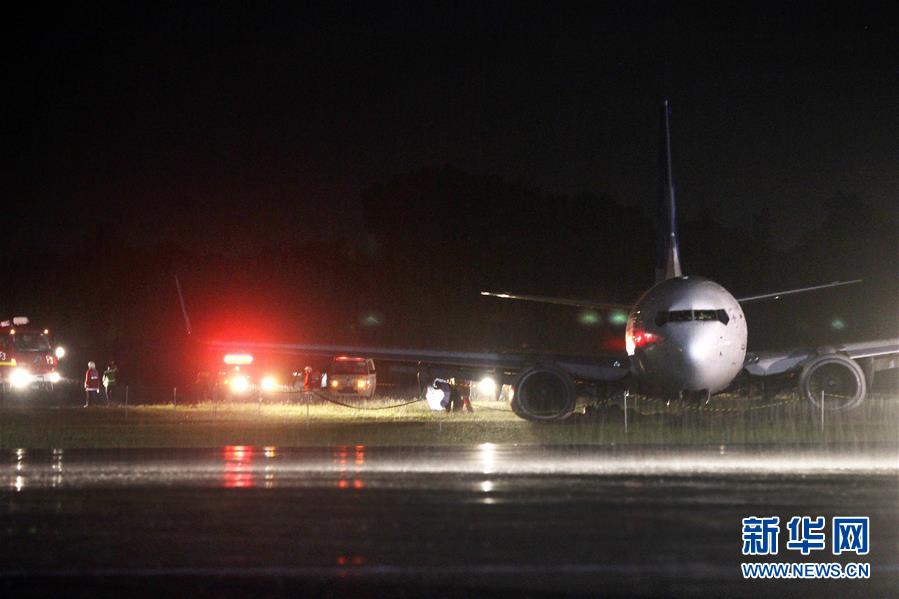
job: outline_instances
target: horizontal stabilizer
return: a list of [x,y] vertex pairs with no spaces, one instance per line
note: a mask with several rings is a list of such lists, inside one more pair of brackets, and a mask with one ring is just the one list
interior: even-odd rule
[[847,281],[837,281],[830,283],[807,287],[763,294],[740,298],[736,298],[738,302],[743,303],[762,300],[771,299],[777,300],[784,296],[819,290],[829,288],[854,284],[862,282],[862,279]]
[[571,299],[543,296],[512,294],[482,291],[480,295],[504,299],[509,299],[559,305],[606,310],[618,310],[629,311],[631,307],[630,305]]

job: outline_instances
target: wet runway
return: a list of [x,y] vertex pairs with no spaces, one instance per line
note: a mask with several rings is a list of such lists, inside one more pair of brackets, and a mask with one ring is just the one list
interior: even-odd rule
[[[3,450],[0,474],[0,591],[129,592],[179,591],[220,596],[306,593],[344,595],[469,595],[482,593],[685,594],[756,596],[761,592],[887,597],[899,589],[899,450],[896,446],[663,448],[659,447],[526,447],[483,444],[465,448],[369,448],[362,446],[307,449],[232,446],[211,450]],[[740,574],[741,518],[752,515],[809,516],[861,515],[871,517],[871,579],[863,581],[745,581]],[[778,561],[803,561],[801,555],[781,552]],[[829,554],[810,557],[813,561],[840,561]]]

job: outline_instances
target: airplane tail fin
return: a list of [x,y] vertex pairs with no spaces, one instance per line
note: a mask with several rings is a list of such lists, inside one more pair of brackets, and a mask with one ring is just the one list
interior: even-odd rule
[[672,168],[670,126],[669,128],[670,108],[669,104],[666,99],[663,104],[663,110],[660,134],[660,172],[661,176],[657,218],[657,258],[655,282],[682,276],[679,258],[679,246],[677,237],[676,218],[675,191]]

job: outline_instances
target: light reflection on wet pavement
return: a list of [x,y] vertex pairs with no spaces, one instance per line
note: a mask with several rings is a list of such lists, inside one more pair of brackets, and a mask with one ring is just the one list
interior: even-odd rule
[[[123,576],[249,577],[255,580],[338,581],[350,592],[362,584],[431,592],[527,589],[560,592],[755,594],[764,587],[791,593],[803,589],[871,597],[899,585],[895,554],[899,546],[899,450],[896,446],[663,448],[655,447],[524,447],[486,444],[465,448],[368,448],[363,445],[307,449],[237,446],[206,450],[4,450],[0,479],[0,565],[4,584],[37,576]],[[784,582],[777,585],[743,581],[740,575],[740,519],[750,515],[780,515],[782,523],[795,515],[868,515],[872,520],[871,581]],[[798,561],[794,556],[781,554],[781,561]]]

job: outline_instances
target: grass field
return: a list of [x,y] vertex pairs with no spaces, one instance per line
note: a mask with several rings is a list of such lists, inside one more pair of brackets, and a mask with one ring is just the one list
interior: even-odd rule
[[361,444],[374,446],[461,445],[486,442],[532,444],[742,444],[789,443],[806,444],[899,443],[899,398],[887,396],[870,397],[861,408],[848,412],[825,412],[823,429],[820,412],[804,402],[788,397],[766,402],[735,398],[717,399],[708,405],[671,404],[636,398],[625,424],[624,412],[617,405],[590,416],[577,415],[558,423],[534,423],[521,420],[500,402],[476,404],[474,413],[431,412],[423,402],[394,408],[391,399],[365,403],[366,411],[329,404],[299,405],[213,404],[97,408],[55,407],[37,408],[7,403],[0,412],[0,448],[102,448],[213,447],[227,445],[324,446]]

